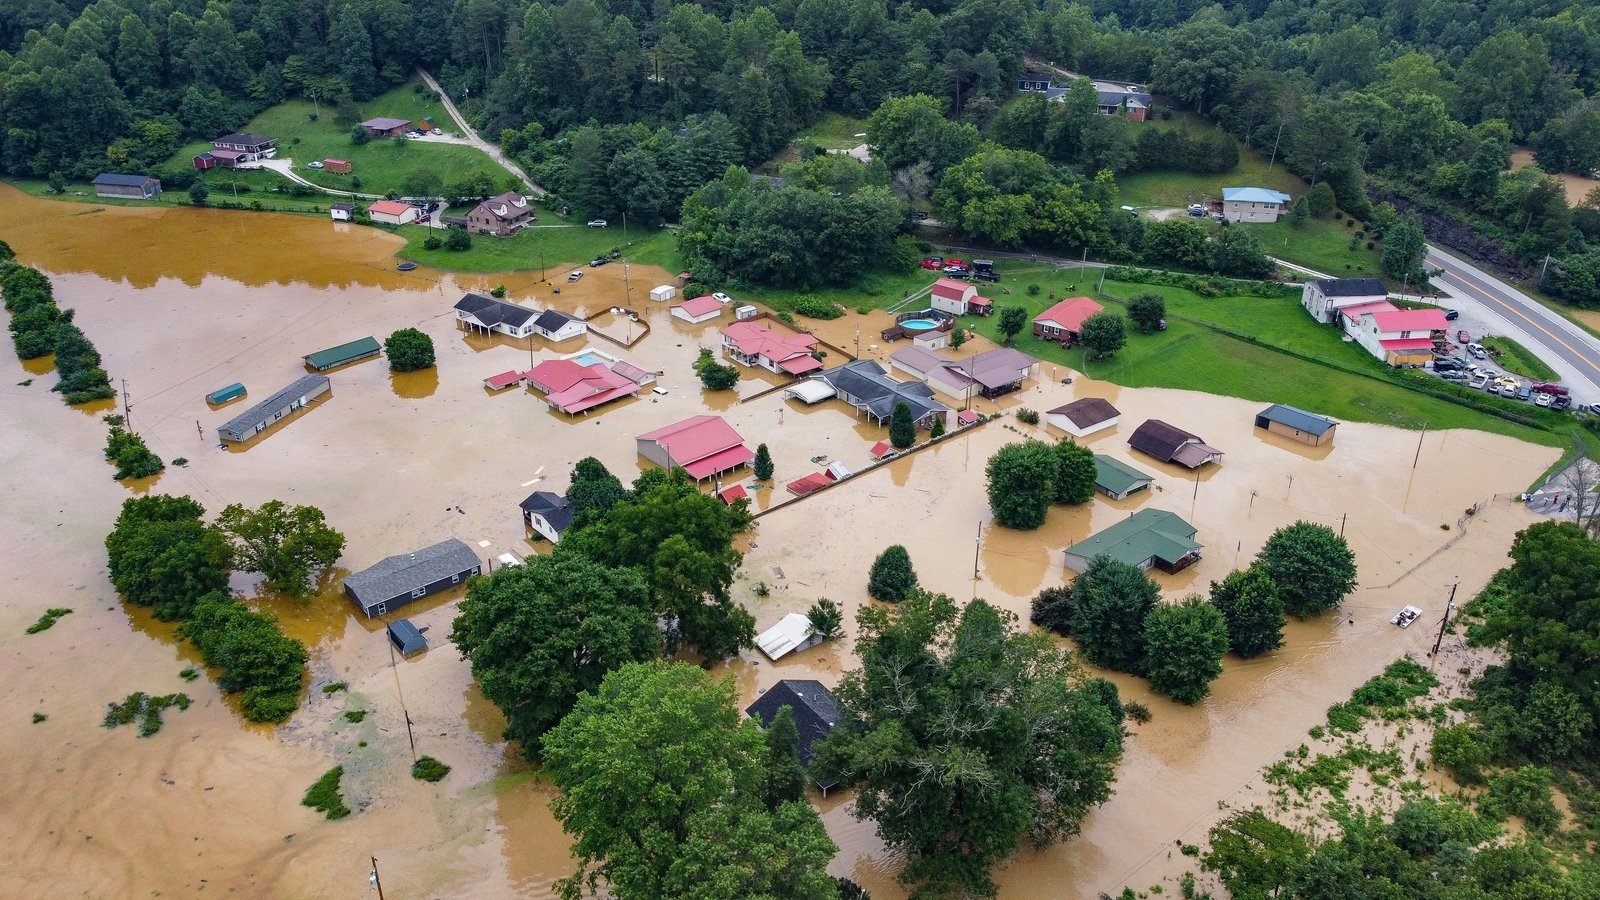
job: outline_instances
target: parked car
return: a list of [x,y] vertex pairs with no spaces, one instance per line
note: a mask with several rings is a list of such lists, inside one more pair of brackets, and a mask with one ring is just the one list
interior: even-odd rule
[[1466,366],[1463,362],[1453,357],[1436,358],[1433,363],[1433,368],[1439,372],[1462,369]]
[[1553,395],[1551,406],[1553,410],[1559,411],[1567,409],[1571,404],[1571,400],[1569,396],[1565,395]]
[[720,303],[727,304],[732,302],[731,296],[723,292],[714,292],[711,296]]
[[944,263],[942,257],[930,256],[920,260],[919,264],[921,268],[928,270],[938,271],[942,269]]
[[590,267],[598,267],[603,266],[609,263],[610,259],[606,257],[599,257],[591,260],[589,264]]
[[909,218],[914,221],[926,221],[929,217],[928,213],[914,209],[909,212]]
[[1487,358],[1487,352],[1481,344],[1475,343],[1467,343],[1467,351],[1473,356],[1480,359]]
[[325,167],[324,163],[320,161],[312,161],[307,163],[307,167],[313,169],[321,169]]
[[1470,335],[1468,331],[1463,329],[1457,331],[1456,336],[1457,342],[1464,345],[1468,345],[1470,342]]
[[1524,385],[1518,388],[1515,393],[1516,399],[1523,401],[1529,401],[1532,396],[1532,391],[1530,387]]
[[1207,209],[1205,205],[1201,204],[1191,204],[1188,208],[1188,215],[1197,218],[1201,218],[1207,216]]
[[947,276],[955,278],[964,278],[968,275],[968,270],[965,266],[947,265],[941,271]]
[[1555,396],[1541,391],[1534,394],[1534,404],[1539,407],[1550,407]]
[[444,133],[441,128],[435,127],[430,130],[429,133],[434,136],[440,136]]
[[594,219],[596,220],[591,220],[586,223],[586,227],[595,228],[604,228],[608,227],[607,220],[601,219]]
[[1454,321],[1460,316],[1459,311],[1454,309],[1444,309],[1444,316],[1447,321]]
[[1485,389],[1489,384],[1489,377],[1487,373],[1479,372],[1472,376],[1468,386],[1474,389]]
[[1446,370],[1438,373],[1440,378],[1450,381],[1457,382],[1465,382],[1469,377],[1465,372],[1454,370]]
[[1001,279],[1000,274],[991,270],[975,272],[976,279],[994,283],[998,283]]
[[412,130],[405,133],[405,137],[409,139],[414,139],[422,137],[422,132],[416,130]]
[[568,277],[568,283],[574,283],[580,281],[584,274],[582,270],[573,270]]
[[1532,385],[1532,391],[1559,396],[1565,396],[1569,393],[1567,389],[1555,383],[1547,382],[1539,382]]

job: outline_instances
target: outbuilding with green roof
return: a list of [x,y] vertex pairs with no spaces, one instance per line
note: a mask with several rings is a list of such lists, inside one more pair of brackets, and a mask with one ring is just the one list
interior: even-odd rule
[[1096,474],[1096,488],[1102,493],[1114,500],[1120,500],[1132,494],[1149,488],[1153,481],[1153,477],[1105,454],[1095,454]]
[[371,335],[363,338],[313,353],[304,357],[305,365],[316,371],[320,372],[365,359],[378,356],[382,348],[378,341]]
[[1155,567],[1169,573],[1180,571],[1198,561],[1202,545],[1193,540],[1197,530],[1176,514],[1162,510],[1144,509],[1066,549],[1066,566],[1076,572],[1083,572],[1095,557],[1103,555],[1145,570]]

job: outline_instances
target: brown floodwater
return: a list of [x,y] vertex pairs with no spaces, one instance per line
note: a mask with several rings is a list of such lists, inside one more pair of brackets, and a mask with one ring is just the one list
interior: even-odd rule
[[[548,808],[550,789],[499,737],[504,723],[447,639],[459,592],[406,607],[405,615],[427,629],[433,649],[393,667],[380,624],[360,618],[339,593],[338,577],[390,555],[456,536],[488,558],[548,551],[525,537],[516,504],[533,489],[564,490],[574,461],[593,454],[626,481],[640,469],[633,436],[709,409],[723,415],[750,443],[767,442],[777,465],[776,486],[754,492],[759,519],[737,590],[762,628],[826,595],[853,612],[865,602],[865,570],[885,544],[906,544],[924,584],[962,599],[980,595],[1022,617],[1035,591],[1064,581],[1062,548],[1140,508],[1162,508],[1190,518],[1206,548],[1199,566],[1158,580],[1173,599],[1245,565],[1273,529],[1301,518],[1343,527],[1359,560],[1361,586],[1340,617],[1290,625],[1285,649],[1253,661],[1229,660],[1208,701],[1189,708],[1150,695],[1137,678],[1111,677],[1156,714],[1130,741],[1114,799],[1090,815],[1081,836],[1048,850],[1019,852],[998,874],[1004,897],[1085,896],[1154,884],[1186,868],[1173,841],[1193,842],[1252,779],[1353,687],[1428,636],[1386,623],[1396,607],[1412,602],[1436,619],[1453,581],[1469,596],[1502,564],[1511,535],[1532,520],[1510,501],[1492,501],[1460,531],[1465,508],[1523,488],[1556,451],[1478,432],[1443,432],[1417,433],[1344,423],[1332,448],[1310,449],[1254,431],[1256,404],[1182,391],[1123,389],[1046,366],[1045,381],[979,411],[1049,408],[1079,396],[1106,396],[1123,411],[1122,425],[1088,442],[1156,476],[1155,490],[1121,501],[1053,509],[1043,529],[1021,533],[993,526],[983,491],[983,463],[1006,441],[1053,434],[1006,417],[797,503],[782,485],[835,460],[861,471],[884,433],[835,399],[809,407],[762,391],[779,381],[746,369],[737,390],[706,398],[689,368],[699,346],[715,347],[719,323],[685,324],[646,294],[669,274],[639,266],[596,268],[557,295],[534,276],[456,276],[429,270],[393,271],[393,236],[304,217],[51,203],[0,188],[12,211],[0,231],[24,261],[54,275],[57,296],[98,345],[115,380],[127,378],[134,426],[164,459],[189,458],[159,475],[155,490],[190,494],[210,508],[275,499],[318,505],[349,540],[339,567],[306,604],[262,596],[253,578],[235,582],[312,649],[311,684],[304,708],[282,728],[245,725],[207,677],[186,685],[177,672],[198,662],[169,626],[119,602],[106,578],[103,539],[130,487],[113,481],[102,457],[104,424],[61,405],[47,367],[0,360],[0,463],[9,474],[0,496],[10,550],[0,561],[0,702],[12,739],[0,761],[0,842],[15,849],[0,876],[0,896],[230,892],[247,896],[341,897],[365,891],[369,856],[377,855],[387,893],[396,896],[544,896],[574,865]],[[524,389],[486,393],[483,377],[587,346],[468,337],[455,329],[451,307],[461,294],[505,282],[512,299],[588,314],[626,303],[641,312],[652,333],[627,351],[597,338],[591,346],[658,372],[664,390],[569,419]],[[296,379],[305,353],[406,326],[435,338],[437,368],[393,376],[380,358],[333,371],[334,392],[234,453],[218,450],[214,429],[241,408],[209,409],[204,394],[238,380],[258,399]],[[840,851],[831,868],[892,899],[898,862],[838,792],[816,800]],[[1199,476],[1129,454],[1126,434],[1151,415],[1197,432],[1228,455]],[[836,680],[857,662],[847,642],[811,649],[774,664],[751,652],[725,667],[746,700],[784,676]],[[187,692],[197,701],[149,739],[98,726],[105,704],[134,692]],[[306,787],[332,765],[343,764],[351,818],[328,823],[298,803]],[[888,318],[879,312],[819,324],[824,339],[884,359],[891,347],[868,348]],[[408,713],[418,749],[455,767],[437,786],[409,779]],[[52,605],[74,609],[51,630],[25,637],[22,630]]]
[[[1582,202],[1591,191],[1600,186],[1600,180],[1590,177],[1568,173],[1552,173],[1554,177],[1563,185],[1569,204],[1575,206]],[[1524,148],[1513,151],[1511,167],[1514,171],[1536,163],[1533,150]]]

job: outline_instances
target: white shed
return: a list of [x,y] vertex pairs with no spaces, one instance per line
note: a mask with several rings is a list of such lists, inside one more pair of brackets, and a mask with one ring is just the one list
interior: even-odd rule
[[783,392],[783,397],[798,399],[809,405],[834,397],[837,391],[825,381],[814,378],[798,382]]
[[668,301],[673,299],[676,295],[677,291],[675,287],[671,285],[661,285],[654,288],[650,291],[650,297],[652,301]]
[[822,642],[822,636],[815,633],[809,618],[801,613],[789,613],[771,628],[763,632],[755,638],[756,645],[770,659],[775,661],[791,652],[808,648]]
[[735,318],[740,321],[757,318],[760,314],[760,310],[756,307],[752,305],[743,305],[736,308],[735,313]]

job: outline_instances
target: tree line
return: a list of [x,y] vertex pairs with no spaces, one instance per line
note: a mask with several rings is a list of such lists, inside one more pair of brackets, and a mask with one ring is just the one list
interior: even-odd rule
[[344,550],[344,536],[326,525],[321,510],[271,501],[256,509],[230,504],[212,524],[204,521],[204,507],[187,496],[151,495],[127,499],[106,542],[111,583],[128,602],[150,608],[158,620],[179,622],[179,634],[196,644],[206,665],[219,670],[218,685],[226,693],[239,693],[241,710],[250,721],[283,722],[297,710],[308,656],[303,644],[283,634],[272,614],[251,609],[229,590],[230,573],[235,570],[262,574],[267,588],[297,599],[311,596],[315,576],[333,564]]
[[0,241],[0,294],[11,317],[9,328],[18,359],[27,360],[53,355],[59,378],[51,390],[61,393],[65,403],[75,405],[116,396],[97,350],[81,329],[73,323],[74,310],[61,310],[55,302],[52,284],[47,276],[35,269],[18,264],[10,247]]

